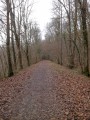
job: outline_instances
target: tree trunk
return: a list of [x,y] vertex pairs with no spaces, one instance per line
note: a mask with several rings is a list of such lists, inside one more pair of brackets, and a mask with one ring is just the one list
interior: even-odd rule
[[62,50],[62,5],[61,8],[61,16],[60,14],[61,18],[60,25],[61,23],[60,27],[61,25],[61,30],[60,35],[61,33],[60,37],[61,35],[60,39],[61,43],[59,44],[61,44],[60,49],[60,65],[63,65],[62,58],[62,53],[63,55]]
[[[16,42],[18,54],[19,65],[21,66],[19,66],[21,70],[23,68],[22,61],[21,49],[20,46],[21,48],[20,43],[20,38],[18,34],[17,34],[15,20],[15,12],[12,13],[12,11],[10,11],[11,18],[13,25],[14,31]],[[11,9],[11,4],[10,7]],[[13,10],[14,12],[14,7]]]
[[79,0],[80,7],[82,20],[82,28],[83,38],[84,52],[84,61],[85,59],[84,68],[84,75],[85,73],[88,77],[90,75],[89,70],[89,52],[88,39],[87,25],[87,0],[83,0],[82,2]]
[[12,48],[13,54],[12,52],[13,56],[14,66],[15,70],[17,66],[16,63],[16,56],[15,49],[14,42],[13,29],[13,24],[11,20],[11,32],[12,36],[11,34],[12,44]]
[[26,55],[27,61],[27,65],[30,66],[29,53],[28,45],[27,36],[27,28],[25,24],[24,27],[25,31],[25,35],[26,43],[25,41],[26,47]]
[[71,70],[74,66],[74,61],[72,47],[72,40],[71,27],[71,13],[70,15],[71,11],[71,5],[70,0],[68,1],[69,3],[69,12],[68,16],[69,28],[69,68],[71,68]]
[[10,29],[9,25],[10,27],[9,21],[9,17],[10,9],[10,5],[9,0],[6,0],[7,8],[7,40],[6,45],[7,51],[8,65],[8,75],[9,77],[13,75],[12,63],[11,60],[10,47]]

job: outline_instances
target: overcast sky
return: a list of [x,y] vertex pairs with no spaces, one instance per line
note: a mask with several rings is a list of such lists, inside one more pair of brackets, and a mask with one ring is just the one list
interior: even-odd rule
[[44,35],[45,30],[45,27],[48,22],[50,22],[50,20],[52,13],[52,0],[34,0],[35,4],[34,3],[32,15],[34,20],[39,24],[40,28]]

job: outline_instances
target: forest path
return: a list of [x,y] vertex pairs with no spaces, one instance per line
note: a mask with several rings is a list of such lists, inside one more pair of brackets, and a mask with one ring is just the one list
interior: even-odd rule
[[[0,99],[1,97],[0,106],[0,120],[90,120],[90,81],[85,77],[78,75],[72,71],[60,66],[49,61],[42,61],[35,65],[22,72],[18,75],[1,82],[0,85]],[[4,91],[6,93],[3,95]]]

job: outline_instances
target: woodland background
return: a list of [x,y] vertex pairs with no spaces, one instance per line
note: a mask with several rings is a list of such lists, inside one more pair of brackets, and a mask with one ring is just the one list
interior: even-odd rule
[[13,75],[22,69],[33,64],[45,59],[46,60],[50,60],[55,62],[61,65],[67,66],[71,69],[75,68],[80,70],[80,72],[88,76],[90,75],[90,1],[88,0],[53,0],[52,3],[53,7],[52,12],[52,17],[51,22],[47,24],[46,29],[45,38],[43,41],[42,38],[40,29],[38,25],[35,21],[32,21],[30,16],[32,12],[32,9],[34,5],[34,2],[29,3],[29,0],[16,0],[18,1],[10,0],[0,0],[0,53],[0,77],[12,76]]

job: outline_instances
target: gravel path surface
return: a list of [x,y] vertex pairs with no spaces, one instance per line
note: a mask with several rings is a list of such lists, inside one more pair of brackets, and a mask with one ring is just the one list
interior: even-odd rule
[[68,70],[53,63],[48,61],[43,61],[33,66],[27,69],[28,70],[23,71],[18,75],[1,82],[0,85],[0,94],[1,98],[0,105],[1,110],[0,111],[1,118],[0,120],[90,120],[90,81],[88,78],[75,74],[74,75],[72,71],[68,71]]

